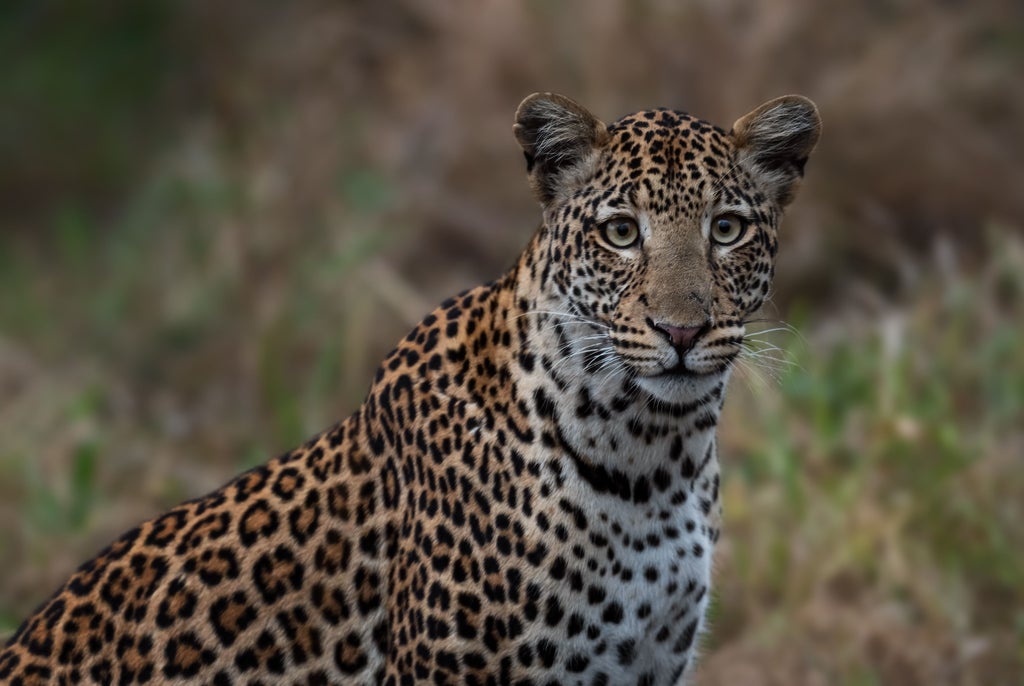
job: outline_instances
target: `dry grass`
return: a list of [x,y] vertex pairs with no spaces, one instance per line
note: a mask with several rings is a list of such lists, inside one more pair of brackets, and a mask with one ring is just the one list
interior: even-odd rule
[[1024,530],[1024,474],[1020,469],[1024,435],[1018,419],[1024,414],[1024,359],[1019,354],[1019,322],[1024,312],[1024,241],[1002,236],[995,247],[1001,255],[982,273],[930,276],[911,305],[877,304],[836,313],[827,325],[808,326],[806,338],[784,335],[777,382],[735,383],[724,430],[727,460],[724,495],[727,519],[717,620],[704,683],[808,684],[1011,684],[1024,670]]
[[773,339],[797,364],[779,369],[780,380],[735,379],[724,426],[727,522],[715,619],[700,684],[1015,684],[1024,670],[1022,484],[1024,369],[1019,361],[1024,169],[1014,155],[1024,147],[1024,9],[1011,1],[939,6],[924,2],[847,4],[696,2],[464,3],[196,2],[118,5],[84,14],[69,3],[18,3],[0,12],[0,46],[6,49],[12,107],[0,114],[0,516],[0,630],[10,629],[81,561],[133,522],[222,483],[229,475],[297,442],[355,407],[380,356],[434,301],[502,271],[538,221],[510,130],[518,99],[535,90],[565,91],[609,119],[649,104],[682,107],[725,125],[764,99],[786,92],[804,92],[820,104],[826,128],[805,187],[785,226],[774,311],[804,333]]

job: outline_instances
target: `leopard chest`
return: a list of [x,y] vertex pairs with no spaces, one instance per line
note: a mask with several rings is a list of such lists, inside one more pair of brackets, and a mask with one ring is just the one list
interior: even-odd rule
[[609,683],[674,684],[690,662],[708,600],[714,535],[698,498],[689,496],[684,503],[653,503],[647,508],[602,496],[578,504],[561,499],[557,509],[578,525],[586,520],[586,529],[577,527],[571,536],[563,535],[568,528],[564,518],[554,517],[550,540],[552,549],[539,620],[531,630],[534,645],[552,646],[555,651],[549,668],[564,673],[564,683],[592,683],[588,680],[604,673]]

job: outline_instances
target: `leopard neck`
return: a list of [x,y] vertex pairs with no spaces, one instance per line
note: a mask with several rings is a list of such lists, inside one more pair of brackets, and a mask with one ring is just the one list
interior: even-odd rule
[[531,425],[543,447],[572,465],[567,473],[578,475],[578,487],[640,503],[652,498],[677,499],[680,486],[691,490],[695,481],[718,477],[715,434],[728,377],[727,373],[673,380],[670,397],[657,397],[640,385],[609,348],[601,324],[576,312],[565,294],[552,291],[544,264],[523,259],[509,283],[515,290],[507,322],[515,342],[516,395],[531,407]]

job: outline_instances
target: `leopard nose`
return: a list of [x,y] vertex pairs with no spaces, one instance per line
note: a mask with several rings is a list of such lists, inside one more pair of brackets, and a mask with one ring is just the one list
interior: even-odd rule
[[695,339],[706,328],[702,326],[688,327],[680,327],[662,322],[658,322],[648,319],[648,323],[656,330],[664,334],[677,351],[684,352],[691,348]]

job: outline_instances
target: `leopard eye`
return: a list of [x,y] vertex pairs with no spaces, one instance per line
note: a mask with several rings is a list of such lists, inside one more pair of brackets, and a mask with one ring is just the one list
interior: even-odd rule
[[627,248],[632,246],[638,241],[639,235],[639,229],[637,224],[633,219],[624,217],[616,217],[605,222],[602,226],[603,233],[607,241],[612,245],[619,248]]
[[711,231],[711,237],[718,245],[730,245],[735,243],[743,237],[746,232],[747,226],[746,220],[738,215],[734,214],[724,214],[716,217],[712,220]]

